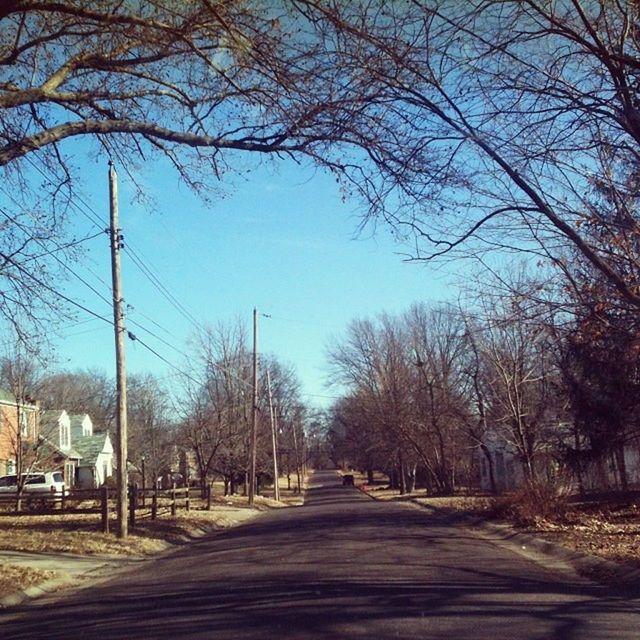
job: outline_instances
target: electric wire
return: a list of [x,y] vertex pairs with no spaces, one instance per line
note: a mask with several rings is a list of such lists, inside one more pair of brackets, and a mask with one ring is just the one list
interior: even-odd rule
[[62,299],[92,316],[106,322],[111,325],[113,325],[113,321],[95,312],[88,308],[62,293],[35,276],[12,258],[4,254],[0,254],[6,260],[15,266],[20,271],[33,280],[37,284]]
[[[140,256],[127,244],[124,249],[127,254],[141,271],[174,307],[197,328],[202,328],[200,324],[190,312],[178,301],[144,262]],[[10,260],[17,268],[43,287],[69,303],[96,318],[104,321],[113,326],[113,321],[106,318],[82,305],[38,279],[12,260]],[[103,221],[93,207],[82,198],[78,193],[74,197],[69,199],[69,203],[94,224],[103,233],[108,230],[102,228]],[[128,332],[130,338],[137,341],[151,353],[180,373],[193,380],[195,380],[133,334]],[[136,326],[185,357],[188,356],[177,347],[168,341],[162,338],[136,321],[130,320],[130,323]],[[241,378],[227,368],[212,362],[213,367],[226,373],[231,377],[248,387],[252,388],[252,384]],[[49,176],[28,156],[24,157],[39,174],[49,181]],[[104,299],[93,287],[61,261],[63,265],[95,293]],[[79,200],[83,206],[78,205],[75,199]],[[160,328],[169,333],[166,329],[155,323]],[[111,300],[106,300],[111,304]]]
[[[128,241],[125,245],[124,251],[129,255],[134,263],[158,291],[192,324],[199,329],[203,329],[198,321],[189,311],[169,290],[162,282],[160,278],[147,266],[141,256],[133,248]],[[91,205],[77,193],[69,201],[75,208],[99,228],[103,227],[103,222],[99,215]],[[48,180],[49,178],[45,172],[39,167],[35,163],[29,156],[27,159],[34,168],[44,177]],[[82,207],[75,201],[78,200],[82,203]]]
[[[60,264],[101,299],[108,304],[112,304],[112,300],[111,300],[105,296],[87,281],[65,262],[52,252],[51,256]],[[29,234],[30,232],[27,228],[14,218],[7,213],[1,206],[0,208],[0,213]],[[44,244],[35,236],[31,235],[31,238],[41,246]]]
[[141,272],[164,298],[187,320],[198,329],[202,329],[199,322],[189,311],[169,290],[162,282],[160,278],[148,267],[138,253],[127,243],[125,243],[124,251],[131,259]]

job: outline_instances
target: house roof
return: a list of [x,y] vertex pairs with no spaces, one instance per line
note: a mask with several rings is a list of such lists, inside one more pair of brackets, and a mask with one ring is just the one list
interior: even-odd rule
[[69,416],[70,422],[71,427],[78,427],[82,426],[82,424],[87,414],[73,414]]
[[[17,401],[16,396],[11,392],[6,389],[0,388],[0,403],[5,404],[10,404],[15,405]],[[34,403],[29,400],[27,400],[24,405],[29,408],[35,408]]]
[[67,450],[63,450],[56,444],[44,436],[40,435],[40,439],[42,440],[44,444],[42,450],[45,455],[48,453],[54,453],[59,455],[67,459],[72,460],[78,460],[82,458],[82,456],[75,448],[71,448]]
[[81,466],[85,466],[94,465],[100,453],[110,453],[113,451],[110,445],[110,440],[108,434],[102,433],[98,435],[78,437],[74,439],[73,445],[82,457]]
[[41,423],[48,423],[57,422],[65,411],[63,410],[55,409],[53,410],[47,410],[42,412],[40,417]]
[[91,423],[91,417],[86,413],[81,414],[73,414],[69,416],[70,420],[70,424],[72,428],[82,427],[84,420],[88,418]]

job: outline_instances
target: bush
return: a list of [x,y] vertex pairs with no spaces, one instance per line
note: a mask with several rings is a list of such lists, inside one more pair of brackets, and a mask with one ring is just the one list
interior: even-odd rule
[[493,499],[492,506],[492,514],[497,518],[507,520],[521,527],[535,526],[541,520],[547,520],[556,521],[565,519],[567,511],[568,497],[564,492],[559,492],[556,486],[549,484],[536,484]]
[[106,486],[107,487],[111,490],[112,489],[116,490],[117,486],[117,481],[115,476],[108,476],[104,481],[101,486],[102,487]]

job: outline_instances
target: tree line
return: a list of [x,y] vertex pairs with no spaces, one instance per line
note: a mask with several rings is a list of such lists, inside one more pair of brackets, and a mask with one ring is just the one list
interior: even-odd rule
[[[391,453],[410,470],[420,455],[433,486],[446,491],[460,475],[443,424],[458,424],[465,433],[481,433],[484,416],[504,419],[529,477],[535,476],[541,429],[570,411],[570,423],[590,442],[577,441],[564,458],[579,468],[607,448],[619,451],[634,425],[638,344],[637,310],[640,305],[638,183],[640,128],[640,13],[636,1],[456,0],[364,1],[284,0],[274,3],[149,0],[137,2],[68,0],[53,3],[7,0],[0,9],[0,162],[7,205],[1,209],[0,313],[25,342],[41,331],[54,312],[68,313],[68,303],[50,283],[68,275],[65,265],[81,248],[65,231],[78,199],[81,177],[72,160],[82,139],[92,159],[110,156],[129,168],[135,182],[136,164],[163,157],[184,182],[200,193],[226,189],[252,158],[310,160],[337,177],[345,196],[360,199],[364,222],[393,231],[410,261],[465,259],[494,274],[500,256],[518,254],[539,265],[546,279],[510,289],[509,305],[515,305],[526,324],[495,322],[478,331],[466,317],[461,347],[464,375],[444,361],[437,375],[419,335],[404,352],[395,342],[406,342],[418,320],[386,318],[364,324],[342,344],[347,358],[339,373],[371,401],[400,412],[388,423],[403,445]],[[240,398],[229,380],[211,380],[209,411],[224,396]],[[379,388],[354,376],[367,367],[380,376]],[[536,302],[545,306],[545,323],[529,325]],[[454,400],[460,392],[474,398],[474,412]],[[383,347],[390,362],[379,362],[368,342]],[[421,390],[410,404],[399,400],[406,389]],[[618,452],[616,467],[624,482],[624,457]],[[242,401],[225,409],[242,418]],[[429,425],[429,448],[417,435]],[[225,415],[216,413],[220,429],[227,428]],[[403,365],[403,375],[381,372]],[[344,400],[352,412],[356,396]]]
[[[225,494],[246,493],[252,399],[252,353],[247,342],[247,328],[241,322],[231,325],[222,323],[213,328],[205,328],[193,338],[189,351],[189,358],[175,374],[163,378],[150,374],[130,374],[127,387],[129,468],[140,474],[144,467],[148,483],[154,483],[164,476],[180,474],[182,482],[197,483],[204,492],[209,484],[218,480],[223,481]],[[97,431],[115,431],[116,400],[114,379],[99,370],[48,373],[32,353],[23,353],[19,341],[1,360],[0,387],[16,398],[16,409],[19,413],[22,406],[37,401],[39,412],[54,409],[65,410],[70,414],[89,414]],[[279,462],[280,473],[287,477],[289,489],[301,491],[304,470],[309,454],[305,432],[310,412],[302,401],[299,382],[294,370],[278,361],[274,356],[266,355],[260,358],[262,373],[259,378],[257,471],[259,486],[273,483],[273,437]],[[44,465],[41,443],[17,430],[12,436],[12,454],[19,474]]]
[[562,289],[553,281],[521,277],[504,289],[494,282],[494,294],[483,293],[475,305],[427,305],[419,302],[400,315],[381,314],[378,318],[352,321],[343,339],[336,341],[328,351],[335,381],[348,390],[332,409],[327,433],[332,459],[340,466],[352,466],[367,472],[369,483],[382,470],[403,494],[422,486],[432,493],[447,494],[479,487],[480,465],[485,465],[491,492],[507,488],[499,480],[496,468],[505,453],[514,459],[523,488],[545,487],[584,489],[589,474],[600,479],[601,487],[627,488],[629,476],[626,464],[628,449],[640,450],[638,423],[638,348],[635,324],[629,314],[612,313],[608,307],[587,315],[582,300],[559,299]]

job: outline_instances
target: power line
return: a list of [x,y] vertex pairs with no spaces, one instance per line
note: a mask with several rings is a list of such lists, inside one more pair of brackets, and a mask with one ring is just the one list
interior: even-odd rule
[[[111,300],[106,297],[69,266],[68,264],[58,257],[55,253],[49,254],[60,264],[101,299],[108,304],[111,304]],[[17,225],[29,234],[31,234],[29,230],[17,220],[11,216],[0,206],[0,212],[8,219]],[[41,246],[43,246],[43,242],[32,234],[30,237]]]
[[174,364],[151,347],[134,334],[128,330],[127,334],[129,338],[132,342],[137,342],[143,347],[177,372],[183,376],[194,382],[198,385],[202,385],[201,381],[197,380]]
[[[134,250],[128,242],[124,249],[129,256],[142,273],[170,304],[175,308],[192,324],[197,328],[201,329],[201,325],[198,321],[190,312],[169,290],[162,282],[161,280],[145,262],[142,256]],[[77,193],[68,200],[75,208],[99,228],[105,227],[106,225],[92,206]],[[26,158],[34,169],[38,171],[42,176],[49,180],[49,176],[44,172],[42,168],[37,166],[31,157],[27,156]],[[77,199],[82,203],[82,208],[75,200]]]
[[[131,258],[134,263],[161,294],[186,318],[197,328],[202,328],[197,320],[167,288],[156,274],[147,266],[142,258],[129,246],[125,246],[125,251]],[[104,223],[95,209],[80,196],[76,194],[69,198],[69,203],[101,230],[96,236],[107,231],[103,229]],[[113,326],[113,321],[105,318],[51,287],[31,274],[13,260],[9,259],[16,267],[46,289],[52,292],[60,298],[79,308],[94,317],[104,321]],[[137,341],[151,353],[180,373],[193,380],[194,379],[134,335],[128,331],[129,338]],[[136,321],[128,321],[185,357],[189,357],[182,350]],[[238,376],[232,371],[216,363],[212,363],[213,367],[227,374],[241,383],[250,387],[250,383]],[[107,299],[63,262],[56,258],[76,277],[87,286],[102,299],[111,305],[112,301]],[[26,156],[26,159],[37,172],[49,181],[49,177],[42,168],[37,166],[30,156]],[[153,322],[161,329],[170,333],[158,323]],[[82,203],[82,207],[74,200],[77,199]]]
[[197,328],[201,328],[198,321],[189,311],[169,290],[162,282],[158,276],[148,267],[140,256],[126,243],[124,250],[134,263],[148,280],[171,305],[192,324]]
[[96,318],[106,322],[111,325],[113,325],[113,321],[104,317],[72,299],[57,290],[35,276],[23,267],[9,256],[2,254],[3,258],[15,266],[18,270],[22,272],[43,288],[53,293],[58,297]]

